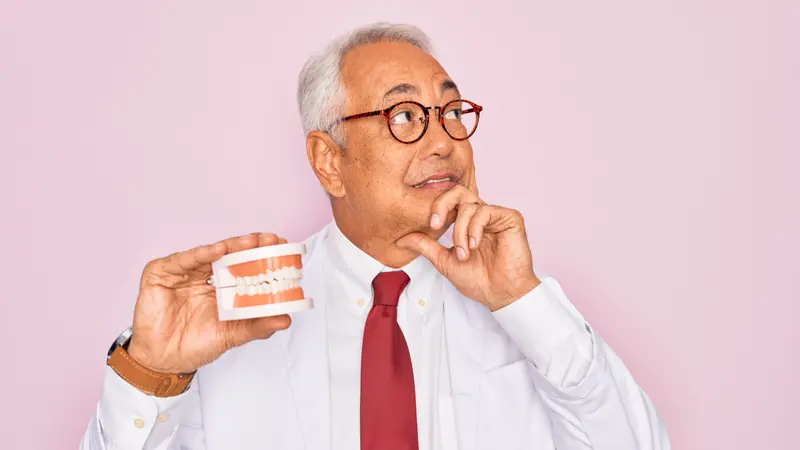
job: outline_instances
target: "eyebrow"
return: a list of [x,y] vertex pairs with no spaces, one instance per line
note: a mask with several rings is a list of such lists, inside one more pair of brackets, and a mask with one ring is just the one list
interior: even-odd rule
[[411,94],[420,95],[419,89],[415,86],[411,84],[407,83],[401,83],[391,88],[384,94],[383,99],[384,104],[391,96],[398,94]]
[[[386,103],[391,96],[399,94],[406,94],[421,95],[419,88],[413,84],[405,83],[401,83],[390,88],[383,96],[383,102]],[[442,82],[440,88],[442,92],[451,91],[455,91],[460,98],[460,92],[454,81],[448,79]]]
[[445,92],[449,90],[455,91],[456,93],[459,97],[459,99],[461,95],[456,83],[451,80],[448,79],[448,80],[443,81],[440,87],[441,91]]

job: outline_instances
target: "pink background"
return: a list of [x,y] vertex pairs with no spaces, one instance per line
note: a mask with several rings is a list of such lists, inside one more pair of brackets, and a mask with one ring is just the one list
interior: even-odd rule
[[233,235],[269,230],[299,241],[331,219],[328,205],[307,164],[294,99],[297,73],[308,55],[346,28],[377,20],[414,22],[431,33],[443,62],[468,97],[487,106],[474,141],[481,191],[488,201],[520,209],[526,218],[538,267],[559,279],[576,305],[619,353],[658,406],[676,449],[795,449],[800,391],[796,387],[799,334],[795,324],[800,296],[799,181],[800,153],[800,3],[759,1],[577,2],[445,1],[336,1],[300,2],[235,1],[201,2],[18,1],[0,3],[0,117],[3,311],[0,315],[2,448],[14,449],[75,448],[98,399],[106,350],[114,337],[130,323],[141,268],[149,259]]

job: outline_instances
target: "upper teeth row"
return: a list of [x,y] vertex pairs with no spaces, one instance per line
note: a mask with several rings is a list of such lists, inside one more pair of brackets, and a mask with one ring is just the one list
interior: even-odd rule
[[432,179],[424,182],[417,185],[414,186],[416,187],[420,187],[424,185],[437,182],[450,181],[452,180],[448,177],[449,178],[437,179]]
[[247,286],[260,284],[261,283],[271,283],[277,280],[290,279],[299,279],[302,275],[302,270],[294,267],[284,267],[275,271],[269,270],[265,273],[255,276],[236,277],[237,285],[243,285]]

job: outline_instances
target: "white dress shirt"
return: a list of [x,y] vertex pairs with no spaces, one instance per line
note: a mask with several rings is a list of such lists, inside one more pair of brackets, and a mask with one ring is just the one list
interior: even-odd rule
[[[329,285],[333,294],[328,311],[328,325],[330,356],[333,450],[359,450],[360,422],[360,384],[361,348],[366,318],[372,306],[372,281],[380,271],[402,270],[410,276],[410,282],[401,295],[398,305],[398,323],[408,343],[414,375],[420,450],[440,450],[439,427],[451,427],[455,425],[437,423],[438,399],[447,395],[449,377],[442,373],[442,363],[447,360],[446,349],[443,345],[443,305],[441,293],[435,292],[436,270],[428,260],[421,256],[399,269],[387,267],[365,253],[344,236],[339,228],[332,223],[328,240],[328,253],[337,277]],[[529,295],[493,314],[497,320],[522,340],[538,366],[542,367],[559,381],[573,382],[582,378],[591,360],[591,338],[587,330],[573,321],[554,296],[548,296],[541,289],[538,295]]]
[[[520,299],[494,313],[461,295],[421,256],[402,268],[411,278],[398,303],[398,323],[408,342],[415,380],[420,450],[446,450],[502,448],[525,449],[667,450],[670,446],[665,430],[653,406],[616,355],[586,323],[553,279],[539,275],[542,283]],[[310,249],[304,261],[304,290],[315,298],[314,310],[294,313],[292,327],[270,338],[230,350],[216,361],[200,369],[190,390],[174,398],[155,398],[133,388],[107,366],[101,398],[81,444],[81,450],[140,449],[171,450],[307,449],[360,450],[360,360],[364,325],[372,303],[372,279],[387,268],[353,245],[333,222],[305,241]]]

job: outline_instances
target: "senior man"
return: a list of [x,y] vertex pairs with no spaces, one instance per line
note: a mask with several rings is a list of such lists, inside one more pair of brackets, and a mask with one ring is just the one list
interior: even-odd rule
[[[482,109],[479,99],[465,99],[452,79],[431,54],[427,37],[416,27],[381,23],[358,29],[336,41],[306,64],[300,76],[298,94],[309,163],[330,197],[334,221],[306,240],[303,289],[315,302],[314,309],[287,316],[219,322],[214,289],[207,284],[211,262],[230,252],[287,242],[274,234],[260,233],[232,238],[151,261],[144,269],[132,325],[111,348],[101,398],[82,442],[82,449],[357,450],[490,450],[538,449],[652,450],[669,448],[668,436],[651,402],[616,355],[578,313],[554,279],[535,274],[522,216],[516,210],[486,204],[478,195],[470,136],[476,131]],[[452,243],[443,236],[452,225]]]

